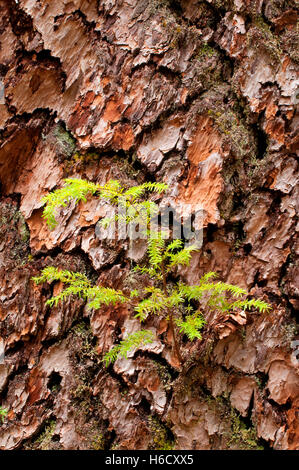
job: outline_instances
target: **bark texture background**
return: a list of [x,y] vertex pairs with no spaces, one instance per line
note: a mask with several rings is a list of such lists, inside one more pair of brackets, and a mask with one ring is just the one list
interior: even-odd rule
[[[299,449],[298,408],[298,363],[291,345],[296,338],[296,309],[298,305],[297,225],[298,185],[298,134],[298,24],[296,2],[291,0],[72,0],[0,0],[0,77],[5,87],[5,104],[0,104],[0,172],[1,188],[0,211],[0,333],[6,342],[6,362],[0,366],[0,389],[2,405],[10,411],[0,430],[0,449],[253,449],[258,448]],[[168,333],[163,322],[151,324],[164,339],[105,370],[99,360],[117,338],[137,327],[123,306],[90,314],[79,300],[51,310],[44,306],[52,291],[51,286],[37,287],[29,280],[48,264],[86,272],[91,278],[108,286],[123,287],[131,264],[122,245],[98,241],[93,229],[104,208],[93,200],[79,209],[64,209],[58,227],[50,234],[41,218],[41,197],[61,184],[64,176],[82,176],[101,183],[112,177],[130,183],[152,180],[168,182],[173,200],[203,205],[205,212],[204,247],[193,258],[191,268],[180,273],[182,278],[194,284],[208,270],[217,271],[222,279],[235,283],[273,304],[271,314],[232,317],[224,322],[210,317],[202,342],[182,345],[186,362],[182,374],[175,371]]]

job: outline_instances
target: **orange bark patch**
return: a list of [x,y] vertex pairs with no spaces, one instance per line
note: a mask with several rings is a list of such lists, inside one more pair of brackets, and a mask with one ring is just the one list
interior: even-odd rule
[[132,146],[134,142],[134,135],[133,130],[129,124],[119,124],[115,129],[115,130],[112,143],[113,143],[113,147],[117,149],[129,150]]
[[209,117],[202,117],[195,133],[192,139],[192,142],[187,152],[187,156],[192,165],[196,165],[201,162],[205,160],[209,157],[211,153],[215,152],[219,152],[220,148],[221,140],[220,136],[213,126],[213,120]]
[[272,102],[270,102],[266,109],[266,117],[267,119],[272,118],[275,116],[278,110],[278,106]]
[[281,143],[284,143],[285,139],[285,125],[283,119],[271,119],[266,123],[265,130],[268,135],[272,138]]
[[36,369],[33,369],[29,377],[28,384],[29,397],[28,398],[27,405],[30,405],[38,401],[43,398],[45,398],[43,395],[43,380],[41,376],[41,372],[39,369],[35,368]]
[[123,103],[122,98],[117,97],[119,96],[115,96],[107,103],[103,118],[106,121],[112,122],[116,122],[120,120],[125,107]]
[[75,110],[75,111],[71,116],[68,122],[68,126],[71,130],[75,130],[75,131],[85,126],[87,122],[90,115],[90,110],[87,108],[81,107],[81,105],[77,104]]
[[286,28],[288,29],[292,29],[296,24],[298,20],[298,15],[297,11],[293,10],[290,10],[286,11],[280,16],[272,21],[274,22],[276,26],[275,31],[276,29],[276,33],[278,33]]
[[85,108],[89,107],[93,102],[95,97],[95,96],[94,92],[90,91],[89,91],[84,98],[84,99],[82,103],[82,107]]
[[17,180],[22,173],[25,162],[32,158],[33,153],[39,137],[40,129],[24,129],[17,132],[0,148],[0,169],[2,188],[2,192],[5,194],[13,191]]
[[208,117],[202,117],[193,138],[187,153],[188,159],[190,162],[190,168],[185,186],[181,188],[178,199],[180,201],[190,205],[194,208],[200,206],[204,209],[204,225],[211,223],[215,223],[219,218],[217,206],[217,201],[223,185],[220,173],[222,165],[222,159],[220,153],[221,141],[221,137],[214,127],[212,119]]

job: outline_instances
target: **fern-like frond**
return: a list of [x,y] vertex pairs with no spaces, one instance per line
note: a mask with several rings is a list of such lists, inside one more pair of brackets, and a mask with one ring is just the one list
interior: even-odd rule
[[163,256],[165,245],[165,240],[160,236],[156,237],[158,238],[150,238],[148,241],[148,253],[150,266],[154,268],[155,269],[160,268],[161,265],[163,260]]
[[155,192],[160,193],[166,192],[168,188],[168,185],[164,183],[156,182],[147,182],[142,185],[142,187],[151,192]]
[[124,303],[129,300],[121,291],[100,286],[94,286],[92,287],[90,282],[84,274],[80,273],[63,270],[60,270],[54,267],[47,267],[42,271],[41,276],[32,278],[33,281],[38,284],[45,282],[59,281],[68,286],[56,296],[49,299],[46,304],[52,307],[53,305],[57,306],[59,302],[61,302],[74,295],[88,301],[88,307],[91,309],[99,309],[102,304],[109,305],[109,304]]
[[169,258],[169,263],[167,267],[168,271],[169,270],[173,267],[180,265],[183,265],[188,266],[190,262],[192,255],[193,252],[198,251],[198,247],[194,246],[187,247],[181,250],[174,254],[172,253],[166,254]]
[[180,319],[176,319],[176,323],[179,328],[180,328],[179,331],[184,334],[186,334],[189,340],[192,341],[195,339],[201,339],[201,335],[200,331],[206,323],[202,315],[197,312],[195,314],[186,316],[185,320]]
[[142,183],[144,184],[138,186],[134,186],[125,191],[124,196],[128,199],[133,202],[142,197],[146,192],[147,191],[160,193],[165,192],[168,188],[167,184],[163,183],[148,182],[146,183]]
[[152,278],[156,279],[157,280],[162,280],[162,275],[156,269],[151,267],[149,268],[145,266],[143,266],[143,267],[138,265],[133,268],[133,272],[138,272],[142,274],[147,274]]
[[121,185],[119,181],[115,180],[110,180],[100,188],[100,197],[104,199],[115,205],[116,204],[118,204],[119,200],[122,196],[124,189]]
[[[249,295],[246,290],[231,284],[215,280],[217,274],[213,272],[207,273],[199,279],[198,284],[191,286],[181,283],[176,286],[168,282],[168,273],[178,265],[189,266],[193,251],[200,249],[195,245],[184,247],[183,239],[174,240],[167,245],[166,240],[169,240],[169,232],[160,230],[157,225],[159,208],[149,193],[163,193],[168,189],[166,184],[149,182],[126,189],[117,180],[111,180],[102,186],[81,179],[69,178],[64,181],[64,187],[53,192],[43,198],[44,208],[43,216],[52,229],[56,224],[56,212],[60,207],[64,207],[72,201],[78,202],[87,200],[88,195],[95,195],[104,199],[113,209],[117,206],[120,210],[112,216],[105,217],[100,223],[105,228],[113,222],[118,222],[118,227],[122,234],[124,225],[120,226],[120,222],[124,222],[130,236],[137,232],[147,235],[148,260],[145,266],[136,266],[134,271],[146,274],[153,279],[153,286],[132,290],[127,296],[120,290],[92,285],[85,274],[49,267],[45,268],[40,275],[32,278],[37,284],[57,281],[63,283],[63,290],[46,302],[50,307],[75,296],[84,300],[90,309],[98,309],[105,305],[115,305],[119,303],[126,303],[134,308],[135,317],[143,321],[150,315],[162,315],[172,324],[173,318],[181,333],[186,334],[191,341],[202,336],[200,332],[206,322],[201,313],[195,310],[199,305],[203,312],[214,310],[228,314],[240,310],[256,309],[260,312],[266,312],[271,308],[267,303],[257,299],[248,300]],[[129,351],[153,341],[153,333],[148,330],[141,330],[130,335],[117,344],[103,358],[106,365],[112,363],[119,357],[127,357]],[[175,351],[179,351],[174,334]],[[175,318],[178,314],[186,315],[182,318]]]
[[42,270],[41,275],[31,279],[37,284],[48,282],[50,283],[54,281],[59,281],[63,283],[72,284],[77,284],[86,287],[90,286],[90,282],[86,275],[82,273],[78,272],[74,272],[66,270],[61,270],[57,268],[52,266],[48,266]]
[[173,252],[174,251],[178,249],[182,249],[183,245],[184,245],[183,240],[179,239],[175,239],[168,245],[166,250],[165,253],[166,255]]
[[170,309],[178,306],[184,302],[184,296],[177,290],[172,291],[171,295],[167,296],[165,294],[161,289],[153,287],[149,287],[144,290],[145,294],[150,293],[150,297],[146,298],[139,303],[135,308],[136,313],[135,317],[143,321],[150,315],[154,314],[159,315],[166,312]]
[[259,299],[252,299],[250,300],[240,300],[233,302],[229,307],[233,310],[237,309],[248,310],[254,308],[258,310],[262,313],[269,311],[271,308],[271,306],[265,302]]
[[200,278],[199,284],[204,284],[208,282],[209,280],[214,279],[218,277],[218,274],[215,272],[209,272],[205,274]]
[[206,282],[199,285],[189,286],[181,284],[180,283],[179,288],[187,300],[200,300],[205,293],[209,292],[212,294],[219,294],[228,293],[234,297],[240,297],[246,295],[248,295],[247,291],[237,286],[236,286],[222,282],[212,283]]
[[184,303],[185,300],[183,295],[178,291],[180,290],[173,290],[171,295],[167,298],[166,304],[168,308],[176,307],[183,303]]
[[134,186],[130,188],[124,192],[124,197],[133,202],[137,199],[138,199],[142,196],[143,196],[146,190],[143,186],[144,185],[140,185],[138,186]]
[[42,216],[46,221],[50,229],[54,229],[57,225],[56,216],[57,210],[62,207],[66,207],[71,201],[75,201],[77,204],[80,200],[86,202],[88,194],[93,195],[100,190],[100,186],[91,182],[81,179],[72,178],[64,179],[64,187],[56,190],[43,197],[41,202],[45,205]]
[[122,357],[127,358],[128,353],[132,350],[153,342],[154,338],[153,332],[149,330],[142,330],[135,332],[130,335],[125,339],[121,341],[118,345],[114,346],[109,352],[105,354],[103,358],[103,363],[104,361],[106,368],[110,363],[114,363],[118,357]]
[[[126,192],[118,180],[110,180],[102,186],[79,178],[65,178],[63,188],[54,191],[43,197],[42,202],[44,206],[43,215],[50,229],[54,229],[57,224],[56,218],[57,212],[61,207],[65,207],[73,200],[76,204],[80,201],[86,202],[88,194],[93,195],[97,193],[99,196],[115,206],[126,208],[127,214],[125,218],[126,223],[137,219],[138,215],[141,220],[146,212],[146,219],[148,224],[150,220],[150,216],[157,211],[157,206],[153,201],[147,200],[137,202],[147,191],[161,193],[167,191],[167,185],[164,183],[153,183],[149,182],[142,185],[131,187]],[[109,221],[104,219],[102,224],[107,226]]]
[[95,286],[86,290],[86,298],[88,301],[88,308],[95,310],[99,309],[103,304],[107,305],[111,304],[114,305],[118,303],[125,303],[130,300],[124,295],[122,291],[103,287],[99,286]]
[[140,296],[140,294],[138,290],[139,289],[135,289],[131,291],[130,294],[130,298],[136,298]]
[[58,302],[63,302],[67,300],[69,298],[74,295],[78,296],[80,298],[85,298],[85,291],[86,291],[83,286],[70,285],[65,289],[61,291],[58,295],[52,297],[48,300],[46,301],[46,305],[48,305],[51,307],[56,306],[60,303]]
[[237,286],[222,282],[218,282],[214,284],[214,288],[215,292],[220,293],[224,292],[228,292],[235,297],[241,297],[245,295],[248,295],[248,292],[244,289],[238,286]]
[[164,294],[161,289],[152,287],[150,287],[145,289],[145,293],[151,293],[150,297],[147,298],[141,301],[135,308],[136,313],[135,317],[143,321],[147,318],[148,315],[153,314],[159,314],[163,311],[167,309],[169,305],[168,302],[168,298]]
[[117,213],[114,217],[110,217],[110,216],[105,217],[98,222],[99,225],[105,229],[107,229],[109,225],[118,220],[118,216]]

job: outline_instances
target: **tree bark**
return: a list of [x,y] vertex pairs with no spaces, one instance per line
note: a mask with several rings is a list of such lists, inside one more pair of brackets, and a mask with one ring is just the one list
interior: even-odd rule
[[[173,349],[174,351],[180,367],[181,367],[183,360],[181,355],[179,346],[176,334],[173,317],[173,314],[169,308],[168,312],[169,318],[169,327],[173,343]],[[164,294],[167,298],[168,295],[167,288],[167,279],[165,271],[164,262],[163,260],[162,263],[162,267],[163,287]]]
[[[75,0],[71,2],[52,0],[0,0],[0,227],[0,335],[5,343],[5,361],[0,366],[0,405],[9,411],[0,429],[0,449],[128,449],[167,448],[171,444],[177,449],[232,449],[255,448],[298,449],[298,367],[297,342],[298,278],[296,216],[298,197],[298,52],[297,11],[295,1],[251,0],[205,0],[127,0]],[[95,225],[104,209],[91,200],[76,209],[71,205],[60,212],[58,227],[50,233],[42,219],[41,198],[54,188],[62,186],[65,177],[84,177],[101,184],[113,177],[128,185],[145,181],[163,181],[171,187],[167,197],[175,203],[189,204],[193,211],[201,205],[204,212],[203,250],[193,256],[189,269],[180,270],[180,279],[194,285],[205,272],[216,271],[222,279],[246,288],[251,294],[272,303],[271,313],[236,315],[217,323],[211,312],[206,319],[215,339],[183,345],[188,373],[173,374],[170,350],[159,341],[131,358],[128,368],[117,361],[113,371],[105,369],[99,359],[114,343],[115,335],[133,331],[136,326],[123,306],[90,313],[79,299],[50,310],[44,304],[52,294],[50,286],[37,287],[30,279],[48,265],[87,273],[93,281],[121,289],[131,267],[122,243],[97,239]],[[166,330],[163,323],[154,323],[157,335]],[[144,252],[141,245],[135,257],[141,259]]]

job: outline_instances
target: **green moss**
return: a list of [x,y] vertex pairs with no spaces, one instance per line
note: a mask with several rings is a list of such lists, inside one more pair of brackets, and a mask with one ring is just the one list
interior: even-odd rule
[[244,450],[263,450],[263,447],[260,446],[258,442],[257,431],[255,425],[249,427],[244,423],[236,410],[231,406],[228,393],[224,393],[215,398],[211,395],[206,395],[205,400],[209,405],[221,418],[226,425],[226,430],[223,435],[227,440],[227,444],[228,448]]
[[109,450],[112,450],[110,451],[115,450],[119,450],[119,443],[117,442],[115,443],[113,443],[110,448]]
[[[217,86],[221,82],[222,72],[222,65],[220,61],[220,55],[217,50],[212,53],[209,48],[209,51],[206,50],[199,53],[195,58],[192,63],[194,70],[194,77],[191,86],[192,90],[200,89],[204,89],[208,90],[212,88]],[[203,55],[206,53],[208,55]]]
[[172,13],[169,8],[170,0],[150,0],[152,1],[148,2],[148,7],[151,14],[155,14],[159,12],[160,13],[169,16],[171,15],[172,17]]
[[246,327],[242,326],[240,330],[240,333],[242,344],[244,344],[246,340]]
[[[236,197],[240,199],[261,182],[257,177],[261,172],[267,160],[266,156],[260,160],[256,158],[257,151],[257,138],[244,115],[246,108],[241,106],[235,95],[226,95],[234,105],[229,107],[222,102],[217,100],[218,92],[213,102],[213,95],[209,92],[205,101],[210,106],[203,109],[201,106],[199,113],[205,111],[213,120],[219,131],[223,136],[223,145],[227,148],[231,148],[230,157],[225,159],[221,172],[226,189],[222,192],[218,206],[222,218],[228,220],[231,216],[232,212],[236,206]],[[235,254],[242,245],[243,240],[236,240],[236,244],[234,248]]]
[[82,322],[73,327],[73,333],[81,340],[81,344],[79,354],[80,358],[83,360],[87,358],[91,359],[99,363],[100,359],[95,347],[92,343],[94,337],[93,336],[92,331],[90,325],[87,325],[83,320]]
[[291,323],[288,323],[283,325],[282,329],[283,333],[283,342],[290,352],[292,351],[291,344],[291,343],[295,338],[297,336],[298,330],[298,324],[297,326],[295,322]]
[[253,20],[253,24],[263,31],[265,35],[270,36],[268,35],[273,35],[270,27],[264,20],[262,16],[256,16]]
[[209,44],[204,43],[200,48],[197,54],[197,59],[200,60],[207,57],[212,57],[215,55],[219,56],[219,52],[215,49],[208,45]]
[[297,22],[296,29],[289,31],[287,30],[282,37],[283,44],[284,50],[290,57],[294,62],[299,63],[299,22]]
[[236,447],[241,450],[263,450],[263,447],[258,444],[257,432],[255,426],[247,428],[245,424],[241,421],[236,411],[232,409],[230,414],[231,426],[231,433],[229,437],[228,444],[231,447]]
[[55,128],[53,133],[56,140],[56,149],[58,153],[67,158],[71,158],[74,153],[76,149],[76,142],[75,140],[70,133],[71,132],[66,131],[61,125],[57,125]]
[[[80,399],[81,403],[82,404],[86,396],[89,397],[89,396],[92,392],[92,390],[89,385],[81,382],[77,385],[77,387],[71,390],[71,395],[73,398]],[[84,408],[84,406],[81,407]]]
[[81,154],[77,152],[72,156],[72,158],[76,163],[80,162],[81,163],[88,163],[96,161],[100,160],[99,159],[99,154],[98,154],[94,152],[88,152],[84,154]]
[[52,438],[54,434],[56,426],[56,421],[52,419],[46,425],[43,432],[29,445],[30,448],[36,450],[49,450],[51,447]]
[[215,397],[210,393],[206,393],[206,390],[204,394],[203,393],[204,400],[214,412],[218,415],[223,419],[227,420],[228,419],[231,408],[230,402],[229,399],[229,394],[227,393],[223,393],[220,395]]
[[220,52],[210,46],[206,42],[200,46],[197,52],[195,58],[192,63],[194,70],[194,77],[192,87],[195,88],[199,85],[205,89],[210,89],[220,83],[221,83],[222,75],[223,63],[221,60],[221,56]]
[[171,375],[167,367],[157,362],[155,363],[157,371],[162,383],[164,388],[166,391],[171,389],[171,384],[172,380]]
[[75,334],[77,336],[81,338],[85,338],[91,332],[90,327],[88,327],[84,321],[82,321],[74,326],[72,329],[72,330]]
[[21,212],[17,208],[16,204],[9,202],[2,202],[0,205],[0,242],[4,241],[6,245],[8,256],[6,263],[10,261],[17,266],[23,265],[28,262],[30,233],[27,226],[24,218]]
[[247,127],[244,123],[242,119],[233,110],[223,109],[213,110],[215,109],[211,109],[207,112],[214,120],[218,128],[221,133],[228,137],[234,151],[237,155],[243,158],[244,156],[249,154],[255,147],[254,142],[253,136],[249,132]]
[[95,450],[104,450],[105,446],[105,440],[102,434],[101,433],[96,435],[92,438],[91,445],[92,449]]
[[215,338],[209,338],[206,343],[206,344],[202,357],[202,362],[204,366],[207,366],[209,364],[211,356],[215,346],[216,342]]
[[153,443],[152,449],[155,450],[173,450],[175,445],[175,444],[168,436],[167,428],[160,422],[159,421],[156,417],[150,416],[148,419],[148,421],[151,433],[152,433]]
[[253,48],[258,50],[262,49],[269,53],[273,60],[273,66],[277,65],[281,60],[282,52],[281,46],[277,36],[273,34],[270,27],[264,20],[261,16],[256,16],[253,20],[253,24],[255,27],[249,30],[247,37],[248,45]]
[[[269,155],[267,151],[262,159],[258,159],[255,154],[252,155],[248,163],[248,175],[250,179],[250,181],[254,181],[256,178],[260,173],[264,173],[268,163],[268,159]],[[267,146],[268,148],[268,138],[265,137]]]
[[121,158],[117,155],[114,156],[112,160],[117,166],[120,171],[124,173],[129,177],[135,179],[133,180],[138,181],[138,177],[142,176],[142,171],[134,168],[134,164],[135,162],[139,162],[139,160],[136,153],[133,153],[132,158],[132,163],[131,163],[125,158]]
[[22,214],[20,212],[19,214],[19,231],[21,238],[22,241],[26,243],[30,238],[30,233],[24,218]]
[[211,2],[216,8],[221,9],[228,11],[232,11],[234,7],[234,2],[231,0],[212,0],[212,2]]
[[264,390],[262,389],[264,388],[261,380],[259,377],[255,376],[254,378],[257,385],[260,390]]
[[148,9],[149,13],[153,16],[160,17],[161,24],[165,32],[168,42],[170,48],[175,49],[179,47],[184,42],[185,42],[188,35],[191,31],[185,23],[175,12],[171,6],[171,0],[152,0],[148,4]]

